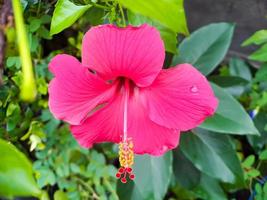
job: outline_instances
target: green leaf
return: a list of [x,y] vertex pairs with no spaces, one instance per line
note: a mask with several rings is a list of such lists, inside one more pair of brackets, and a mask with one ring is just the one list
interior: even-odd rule
[[156,200],[162,200],[165,195],[166,194],[171,177],[172,171],[172,152],[169,152],[160,157],[155,157],[147,155],[140,156],[136,156],[134,165],[133,170],[136,176],[135,180],[130,182],[126,184],[122,184],[119,180],[117,186],[118,194],[121,200],[138,200],[136,199],[149,200],[151,199]]
[[12,103],[9,103],[6,113],[6,117],[12,116],[11,115],[15,112],[13,111],[20,110],[20,108],[18,104],[16,103],[10,102]]
[[89,11],[85,13],[84,18],[89,21],[90,24],[94,26],[99,25],[104,23],[104,20],[105,10],[101,8],[96,7],[92,7]]
[[216,97],[217,97],[219,101],[219,105],[216,111],[215,115],[206,119],[204,123],[202,123],[199,127],[210,130],[216,132],[230,134],[247,135],[245,134],[255,135],[259,135],[258,131],[255,127],[253,122],[242,106],[241,107],[240,103],[229,94],[221,88],[215,84],[211,84]]
[[259,158],[261,160],[267,160],[267,149],[264,150],[264,151],[260,153]]
[[152,0],[148,1],[140,0],[118,0],[121,4],[133,12],[141,14],[159,22],[163,25],[167,27],[177,33],[181,33],[185,35],[189,34],[187,27],[184,9],[183,6],[183,0]]
[[226,76],[212,75],[214,76],[210,76],[209,79],[211,81],[222,87],[230,87],[240,85],[245,85],[249,83],[247,80],[238,76]]
[[173,169],[176,180],[181,186],[188,189],[192,189],[199,184],[201,175],[200,171],[192,164],[192,162],[185,157],[179,148],[177,148],[172,152],[174,153],[173,158],[174,158],[173,163]]
[[201,171],[206,174],[212,177],[219,179],[224,182],[235,184],[243,187],[244,181],[244,177],[241,166],[240,162],[232,145],[228,136],[209,132],[202,129],[195,129],[193,133],[186,133],[182,135],[180,143],[180,147],[185,156]]
[[34,19],[30,21],[29,30],[30,32],[34,32],[37,31],[37,30],[41,25],[42,22],[41,19],[35,18]]
[[7,67],[10,68],[13,66],[17,67],[16,68],[16,69],[20,69],[21,65],[20,60],[21,59],[17,56],[13,57],[8,57],[6,63]]
[[[42,168],[37,170],[39,174],[39,178],[38,178],[37,182],[39,186],[40,187],[44,187],[46,185],[50,184],[52,187],[56,182],[56,177],[54,173],[51,169],[46,168]],[[61,168],[57,168],[56,170],[60,169]]]
[[247,174],[248,176],[254,178],[259,176],[260,175],[260,171],[256,169],[252,169],[248,171]]
[[68,198],[66,194],[61,190],[57,190],[54,195],[54,200],[68,200]]
[[261,194],[262,192],[262,188],[260,184],[258,183],[256,183],[255,186],[255,190],[257,194]]
[[264,112],[259,112],[254,119],[254,122],[256,127],[259,131],[260,132],[260,136],[256,135],[248,135],[247,137],[250,144],[256,151],[259,151],[267,142],[267,130],[266,132],[265,127],[267,123],[267,114]]
[[32,165],[28,160],[24,154],[19,151],[11,144],[1,139],[0,140],[0,153],[1,157],[0,168],[0,196],[4,196],[8,197],[13,196],[34,196],[38,197],[41,193],[41,192],[37,186],[33,177]]
[[199,186],[195,189],[194,188],[194,192],[200,196],[202,196],[203,199],[208,200],[225,200],[227,199],[226,195],[221,187],[219,183],[216,179],[210,177],[204,174],[202,174],[201,179]]
[[267,42],[267,30],[260,30],[256,32],[250,37],[242,43],[242,46],[247,46],[253,44],[259,45],[263,43]]
[[267,60],[267,44],[263,45],[260,49],[257,50],[249,56],[249,59],[262,62],[266,62]]
[[166,51],[170,52],[175,54],[176,52],[177,41],[176,34],[175,32],[168,28],[167,28],[156,21],[149,18],[141,15],[139,14],[135,14],[129,11],[128,12],[128,18],[129,22],[133,25],[138,26],[144,23],[147,23],[157,28],[160,32],[161,37],[164,42],[165,47]]
[[75,21],[85,13],[92,5],[89,4],[85,5],[76,5],[70,1],[68,0],[58,0],[57,4],[56,4],[54,12],[52,18],[51,26],[50,30],[50,34],[53,35],[58,33],[72,25]]
[[205,75],[211,73],[215,68],[223,59],[231,43],[232,38],[234,30],[234,25],[227,23],[215,23],[203,27],[199,29],[194,32],[187,38],[183,40],[179,47],[179,55],[175,56],[173,59],[172,65],[176,65],[182,63],[190,63],[198,69]]
[[266,181],[263,187],[263,190],[266,195],[267,193],[267,184]]
[[247,80],[247,81],[251,81],[252,77],[251,72],[248,65],[244,62],[246,61],[236,58],[232,58],[229,62],[229,70],[231,75],[233,76],[237,76]]
[[246,168],[251,168],[255,161],[255,156],[253,155],[248,156],[242,163],[242,166]]
[[258,71],[256,72],[255,77],[253,80],[255,82],[267,81],[267,64],[263,64],[265,65],[262,65]]

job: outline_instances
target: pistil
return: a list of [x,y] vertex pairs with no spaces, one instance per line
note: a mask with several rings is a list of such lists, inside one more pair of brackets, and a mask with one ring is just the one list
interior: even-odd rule
[[120,167],[116,175],[116,177],[120,179],[122,183],[126,183],[127,182],[127,178],[128,176],[130,180],[132,180],[136,177],[133,173],[132,166],[134,163],[134,158],[133,143],[131,138],[128,138],[127,134],[128,118],[128,108],[129,92],[130,88],[129,87],[129,80],[125,78],[124,83],[124,103],[123,122],[123,135],[122,140],[119,144],[119,157]]

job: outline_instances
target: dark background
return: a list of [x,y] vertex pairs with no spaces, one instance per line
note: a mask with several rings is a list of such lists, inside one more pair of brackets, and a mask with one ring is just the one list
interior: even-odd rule
[[256,31],[262,29],[267,29],[267,0],[184,0],[185,8],[189,30],[191,32],[202,26],[206,25],[210,23],[219,22],[231,22],[236,24],[236,28],[230,53],[239,53],[247,55],[251,53],[256,48],[252,46],[248,47],[241,47],[241,43],[247,38],[252,35]]

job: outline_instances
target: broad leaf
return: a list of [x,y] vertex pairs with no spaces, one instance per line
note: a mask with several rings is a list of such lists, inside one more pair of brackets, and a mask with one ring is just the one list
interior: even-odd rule
[[206,174],[210,176],[221,180],[221,181],[238,185],[243,185],[244,182],[242,169],[239,160],[233,147],[228,136],[209,132],[202,129],[195,129],[193,133],[188,133],[182,134],[181,142],[180,143],[180,147],[185,156],[201,171]]
[[176,148],[173,152],[173,169],[175,177],[175,180],[183,187],[188,189],[192,189],[198,185],[200,181],[201,173],[193,164],[193,163],[184,156],[180,149],[181,148]]
[[219,105],[216,111],[215,115],[206,119],[204,123],[202,123],[199,127],[210,130],[216,132],[229,134],[248,135],[248,134],[253,135],[259,135],[258,131],[255,127],[253,122],[240,103],[229,94],[221,88],[218,86],[212,83],[212,87],[214,91],[215,95],[218,99],[219,101]]
[[204,174],[202,174],[200,183],[198,187],[194,189],[194,192],[198,194],[203,198],[201,199],[210,200],[227,200],[226,194],[224,192],[219,183],[216,179],[210,177]]
[[173,58],[172,65],[176,65],[182,63],[190,63],[198,69],[205,75],[211,73],[215,68],[223,59],[231,43],[232,38],[234,29],[234,25],[227,23],[214,23],[216,24],[211,24],[201,28],[192,33],[189,37],[183,40],[179,47],[179,54]]
[[156,21],[149,18],[141,15],[139,14],[135,14],[129,11],[128,12],[128,19],[130,23],[131,24],[137,26],[141,25],[142,24],[147,23],[157,28],[160,32],[161,37],[164,42],[165,47],[166,51],[170,52],[175,54],[176,52],[177,41],[176,34],[175,32],[168,28],[167,28]]
[[149,199],[158,200],[162,200],[166,193],[170,180],[172,172],[172,153],[171,151],[160,157],[155,157],[147,155],[140,156],[136,156],[134,165],[133,170],[136,176],[135,180],[130,182],[126,184],[123,184],[119,181],[117,186],[118,194],[121,200],[151,200]]
[[242,46],[247,46],[253,44],[259,45],[265,42],[267,42],[267,30],[260,30],[256,32],[250,37],[242,43]]
[[50,30],[50,34],[53,35],[58,33],[72,25],[75,21],[87,11],[91,6],[90,4],[86,5],[77,5],[68,0],[58,0],[57,4],[56,4],[54,12],[52,18],[51,26]]
[[259,112],[254,119],[255,126],[256,126],[260,133],[260,136],[256,136],[252,135],[247,136],[248,140],[250,144],[255,150],[259,151],[267,142],[267,132],[266,128],[267,122],[267,114],[262,112]]
[[220,87],[224,87],[224,88],[241,85],[245,85],[249,83],[247,80],[238,76],[225,76],[213,75],[208,78],[208,79],[213,82],[220,86]]
[[142,0],[118,0],[121,4],[133,12],[141,14],[159,22],[172,30],[177,33],[181,33],[185,35],[188,35],[188,31],[186,21],[183,5],[183,0],[152,0],[148,1]]
[[252,53],[249,57],[249,59],[261,62],[266,62],[267,60],[267,44],[263,44],[265,45],[261,46],[261,48]]
[[229,70],[231,75],[234,76],[238,76],[249,81],[251,81],[252,77],[251,72],[249,67],[244,60],[243,60],[236,58],[232,58],[229,62]]
[[37,197],[41,195],[41,192],[38,187],[33,177],[32,165],[27,159],[25,155],[19,151],[12,145],[1,139],[0,140],[0,153],[1,157],[0,168],[0,196],[12,197],[13,196],[35,196]]
[[255,76],[256,77],[252,80],[255,82],[260,82],[267,81],[267,64],[263,64],[256,73]]

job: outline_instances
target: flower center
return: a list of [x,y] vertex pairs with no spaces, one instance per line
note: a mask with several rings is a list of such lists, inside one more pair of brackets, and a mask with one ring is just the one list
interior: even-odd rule
[[123,79],[124,84],[123,87],[124,106],[123,113],[123,135],[122,140],[119,144],[119,157],[120,167],[116,175],[116,177],[120,179],[122,183],[126,183],[127,181],[127,176],[132,181],[135,177],[133,173],[132,166],[134,163],[134,159],[133,144],[132,139],[128,137],[127,133],[128,133],[127,127],[128,117],[128,105],[130,89],[129,82],[131,80],[125,79]]

